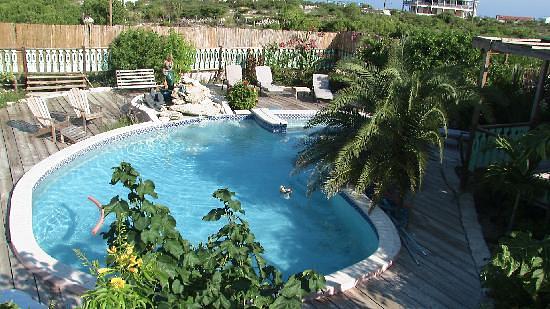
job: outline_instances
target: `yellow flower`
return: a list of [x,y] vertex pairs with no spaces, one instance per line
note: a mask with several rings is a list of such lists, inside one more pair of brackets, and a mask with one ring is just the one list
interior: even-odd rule
[[134,267],[130,267],[129,270],[131,273],[135,273],[139,270],[138,269]]
[[110,285],[115,288],[117,289],[121,289],[124,288],[125,284],[125,280],[121,278],[117,277],[115,277],[110,280]]
[[111,269],[109,268],[100,268],[97,270],[98,274],[98,275],[102,275],[111,271]]
[[115,254],[117,252],[117,248],[115,246],[111,246],[113,247],[107,249],[107,252],[110,254]]

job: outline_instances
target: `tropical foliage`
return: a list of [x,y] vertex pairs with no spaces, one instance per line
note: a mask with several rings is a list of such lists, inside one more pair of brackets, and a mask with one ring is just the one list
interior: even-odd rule
[[298,170],[314,166],[309,188],[321,187],[330,197],[351,184],[359,193],[369,188],[374,189],[374,201],[379,200],[385,192],[397,192],[401,207],[406,193],[414,192],[420,187],[426,167],[431,145],[442,149],[444,137],[439,132],[439,128],[446,128],[446,121],[443,107],[445,101],[454,101],[456,97],[453,86],[434,76],[407,72],[404,66],[401,46],[396,46],[384,67],[377,67],[354,60],[347,60],[339,62],[336,69],[346,86],[338,92],[336,98],[309,121],[308,126],[326,126],[314,132],[306,142],[296,161]]
[[270,44],[264,47],[264,64],[270,66],[272,71],[274,80],[282,84],[300,86],[307,86],[311,87],[312,81],[311,76],[320,69],[320,65],[323,59],[316,54],[315,50],[317,47],[316,39],[311,32],[303,35],[296,35],[285,41],[277,43]]
[[538,128],[530,132],[523,137],[517,140],[508,139],[503,137],[498,137],[495,142],[495,147],[504,152],[507,157],[505,161],[498,162],[490,165],[485,173],[485,179],[492,184],[492,188],[513,201],[510,219],[508,223],[507,231],[510,232],[514,226],[516,215],[521,199],[531,200],[545,192],[545,190],[550,190],[550,181],[537,175],[537,169],[541,161],[547,159],[550,152],[550,126],[546,125]]
[[484,285],[490,289],[490,294],[494,300],[496,308],[546,308],[550,303],[550,258],[550,236],[546,236],[541,240],[534,239],[530,233],[520,232],[513,232],[510,236],[502,239],[495,254],[490,263],[486,266],[481,275]]
[[[194,47],[175,32],[171,32],[166,37],[149,30],[139,29],[130,29],[120,34],[111,44],[110,49],[109,66],[111,70],[124,69],[141,69],[154,68],[158,80],[161,81],[163,77],[162,72],[163,63],[167,56],[172,55],[174,64],[174,70],[178,73],[189,71],[194,61],[195,51]],[[176,78],[180,75],[176,73]]]
[[258,95],[254,87],[250,85],[247,81],[243,81],[238,83],[231,87],[227,95],[227,99],[231,108],[234,110],[247,110],[255,107],[258,99]]
[[204,221],[224,221],[225,225],[208,238],[207,242],[193,246],[177,231],[175,219],[171,216],[169,208],[153,201],[158,197],[152,180],[143,180],[138,172],[130,164],[123,162],[113,169],[111,185],[121,185],[129,191],[127,199],[116,196],[104,207],[106,216],[114,215],[115,219],[103,237],[107,240],[108,248],[105,268],[97,262],[85,262],[98,279],[96,288],[83,294],[84,308],[99,308],[103,306],[123,308],[177,307],[196,308],[298,308],[303,297],[324,287],[324,277],[310,270],[291,276],[285,283],[280,272],[272,266],[268,265],[262,256],[264,249],[256,240],[247,222],[242,218],[244,211],[240,202],[234,198],[235,194],[227,189],[216,190],[212,196],[221,202],[223,206],[213,209],[203,217]]

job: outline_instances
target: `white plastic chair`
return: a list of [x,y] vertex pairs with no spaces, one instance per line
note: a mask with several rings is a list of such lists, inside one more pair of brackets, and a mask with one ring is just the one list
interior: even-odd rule
[[256,66],[255,68],[256,74],[256,78],[259,84],[260,88],[265,90],[269,92],[281,92],[285,90],[285,87],[275,85],[271,84],[273,83],[273,78],[271,70],[269,66]]
[[329,84],[329,76],[325,74],[313,74],[313,82],[314,94],[316,99],[331,100],[333,100],[333,94],[330,89]]

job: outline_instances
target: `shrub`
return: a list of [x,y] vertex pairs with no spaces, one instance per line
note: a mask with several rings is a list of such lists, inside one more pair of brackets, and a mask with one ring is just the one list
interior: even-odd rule
[[7,104],[7,102],[16,102],[25,97],[26,94],[25,91],[20,90],[16,91],[9,90],[5,91],[1,89],[0,90],[0,108],[4,108]]
[[[146,69],[153,68],[155,71],[155,75],[159,83],[163,81],[162,70],[165,58],[171,54],[173,57],[175,73],[179,73],[189,71],[194,61],[195,50],[191,44],[183,39],[179,34],[171,31],[168,36],[162,36],[150,30],[138,29],[129,29],[118,36],[110,45],[110,51],[109,66],[113,72],[117,69]],[[175,74],[177,78],[180,74]]]
[[234,110],[243,110],[250,109],[256,106],[258,96],[256,91],[246,80],[233,86],[229,91],[227,98],[229,102],[230,107]]
[[550,235],[541,240],[533,239],[531,233],[519,232],[513,232],[510,237],[502,240],[490,263],[486,266],[481,275],[484,286],[490,288],[490,295],[495,301],[496,308],[546,308],[550,303],[550,283],[549,279],[550,262],[548,258],[550,251]]
[[113,169],[111,185],[121,184],[129,191],[127,200],[116,195],[104,208],[106,216],[114,215],[116,219],[103,236],[108,242],[107,266],[100,268],[98,261],[90,262],[83,258],[97,279],[96,288],[83,294],[83,308],[182,308],[299,308],[303,297],[324,287],[325,283],[323,276],[309,270],[291,276],[286,282],[282,280],[282,275],[275,267],[268,265],[262,256],[264,249],[256,240],[247,222],[241,217],[244,213],[241,203],[233,198],[235,193],[225,189],[216,190],[212,196],[223,204],[218,208],[214,208],[201,219],[205,221],[226,221],[225,226],[209,237],[207,242],[194,246],[182,236],[176,228],[176,220],[171,216],[169,208],[154,202],[157,197],[154,183],[150,180],[143,180],[138,173],[130,164],[123,162]]

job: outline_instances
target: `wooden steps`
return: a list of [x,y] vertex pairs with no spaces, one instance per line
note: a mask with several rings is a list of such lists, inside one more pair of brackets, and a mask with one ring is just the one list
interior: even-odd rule
[[27,76],[27,86],[26,90],[30,92],[45,91],[43,92],[52,91],[66,91],[75,88],[85,89],[88,85],[88,83],[85,75],[81,73],[40,73],[35,75],[33,74]]

